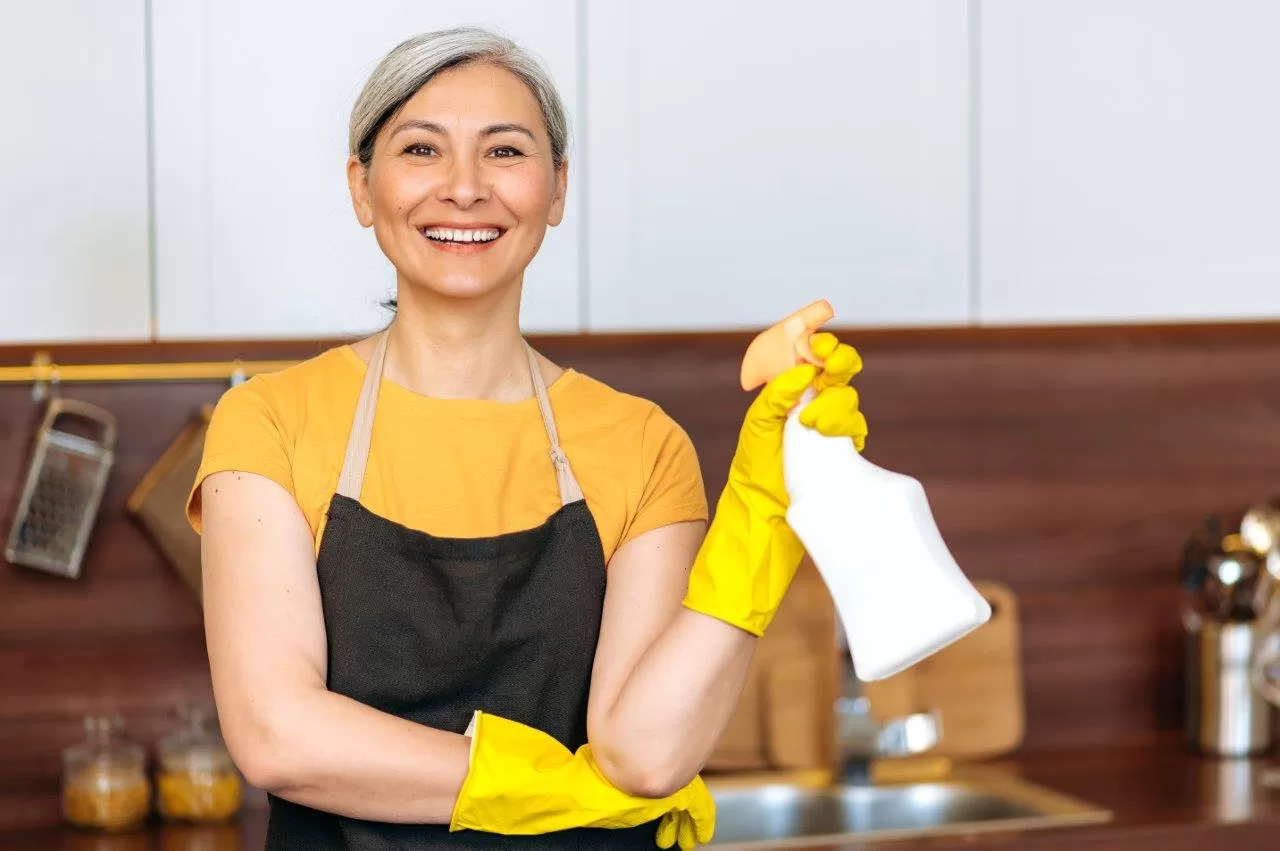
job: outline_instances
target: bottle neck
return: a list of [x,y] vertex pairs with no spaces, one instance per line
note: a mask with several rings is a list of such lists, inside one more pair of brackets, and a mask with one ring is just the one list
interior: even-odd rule
[[832,485],[832,476],[838,476],[841,469],[859,457],[851,438],[828,436],[799,422],[799,412],[817,395],[812,388],[806,391],[801,401],[788,416],[784,429],[783,442],[783,474],[790,504],[794,505],[804,499],[828,493]]

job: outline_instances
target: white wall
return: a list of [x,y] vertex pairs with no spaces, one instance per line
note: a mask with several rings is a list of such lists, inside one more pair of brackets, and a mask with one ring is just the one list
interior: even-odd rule
[[574,126],[568,219],[550,234],[525,286],[527,331],[755,328],[816,297],[832,298],[841,324],[884,326],[1280,318],[1280,173],[1275,86],[1280,60],[1270,37],[1280,26],[1280,6],[1266,0],[795,0],[787,4],[722,0],[496,0],[492,3],[317,0],[71,0],[11,2],[0,38],[0,91],[14,127],[0,142],[0,341],[281,337],[360,333],[385,319],[377,303],[392,292],[392,270],[351,212],[343,172],[346,120],[359,86],[381,54],[412,32],[461,23],[495,25],[541,54],[562,89]]
[[965,3],[906,0],[892,3],[803,0],[786,4],[786,14],[745,14],[736,0],[638,0],[590,4],[587,18],[588,322],[593,329],[612,331],[764,326],[815,298],[830,298],[841,320],[861,325],[955,324],[968,321],[968,26]]
[[4,4],[0,38],[0,342],[141,339],[150,334],[146,79],[146,35],[143,0],[61,0],[10,0]]
[[983,0],[980,7],[981,275],[974,281],[982,323],[1103,322],[1280,318],[1280,84],[1280,4],[1262,0],[1082,2],[1078,0]]

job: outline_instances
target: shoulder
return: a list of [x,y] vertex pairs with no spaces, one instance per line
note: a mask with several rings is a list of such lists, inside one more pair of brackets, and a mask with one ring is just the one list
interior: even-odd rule
[[681,504],[682,510],[692,508],[695,515],[702,511],[705,497],[700,465],[695,445],[684,427],[657,403],[646,398],[620,391],[598,380],[575,372],[572,385],[566,389],[564,407],[575,425],[574,430],[595,445],[602,467],[613,469],[620,464],[626,467],[621,473],[629,483],[637,509],[642,510],[647,503],[658,495]]
[[362,377],[362,362],[347,347],[335,347],[275,372],[258,374],[224,392],[214,407],[206,437],[205,454],[207,462],[227,464],[272,456],[279,459],[276,466],[282,466],[285,459],[290,459],[305,434],[323,440],[335,414],[353,410]]
[[589,423],[593,430],[608,429],[608,437],[619,441],[634,440],[643,444],[673,440],[686,443],[692,451],[692,442],[682,426],[657,403],[646,398],[618,390],[599,380],[581,372],[571,371],[566,376],[568,383],[560,397],[555,401],[575,418],[571,421]]
[[296,497],[293,462],[300,445],[309,442],[304,433],[325,438],[323,431],[335,410],[352,407],[362,374],[358,357],[339,346],[274,373],[260,373],[224,392],[215,406],[206,431],[201,461],[188,496],[188,518],[197,532],[201,530],[200,484],[213,473],[235,470],[253,473],[269,478]]
[[309,406],[326,405],[359,384],[361,363],[347,346],[337,346],[275,372],[258,374],[224,392],[214,408],[214,420],[227,422],[245,417],[267,417],[284,425],[305,420],[305,409]]
[[577,440],[577,456],[589,464],[583,466],[600,479],[600,488],[620,497],[610,497],[606,502],[617,507],[612,525],[606,524],[606,553],[611,553],[643,533],[673,523],[708,519],[708,505],[696,447],[683,427],[655,401],[617,390],[598,380],[578,373],[565,389],[561,406]]

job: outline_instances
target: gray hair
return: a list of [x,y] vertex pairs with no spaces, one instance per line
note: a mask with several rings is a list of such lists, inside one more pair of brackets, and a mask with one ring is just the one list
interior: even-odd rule
[[376,135],[393,114],[434,76],[447,69],[475,62],[491,62],[515,74],[529,87],[539,104],[551,144],[553,165],[557,170],[564,163],[569,133],[566,112],[549,74],[535,57],[509,39],[477,27],[460,27],[421,34],[402,42],[383,58],[370,76],[353,107],[349,129],[349,150],[367,167],[371,159]]

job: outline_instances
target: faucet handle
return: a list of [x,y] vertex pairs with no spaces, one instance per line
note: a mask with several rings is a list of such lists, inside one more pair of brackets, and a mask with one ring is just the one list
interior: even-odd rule
[[868,752],[874,749],[876,739],[879,734],[879,726],[871,713],[869,700],[865,697],[841,696],[835,702],[834,710],[835,720],[834,731],[836,739],[837,749],[840,753],[857,752]]
[[915,755],[925,753],[937,745],[943,735],[940,714],[934,710],[888,719],[881,725],[876,737],[876,754],[889,757]]

